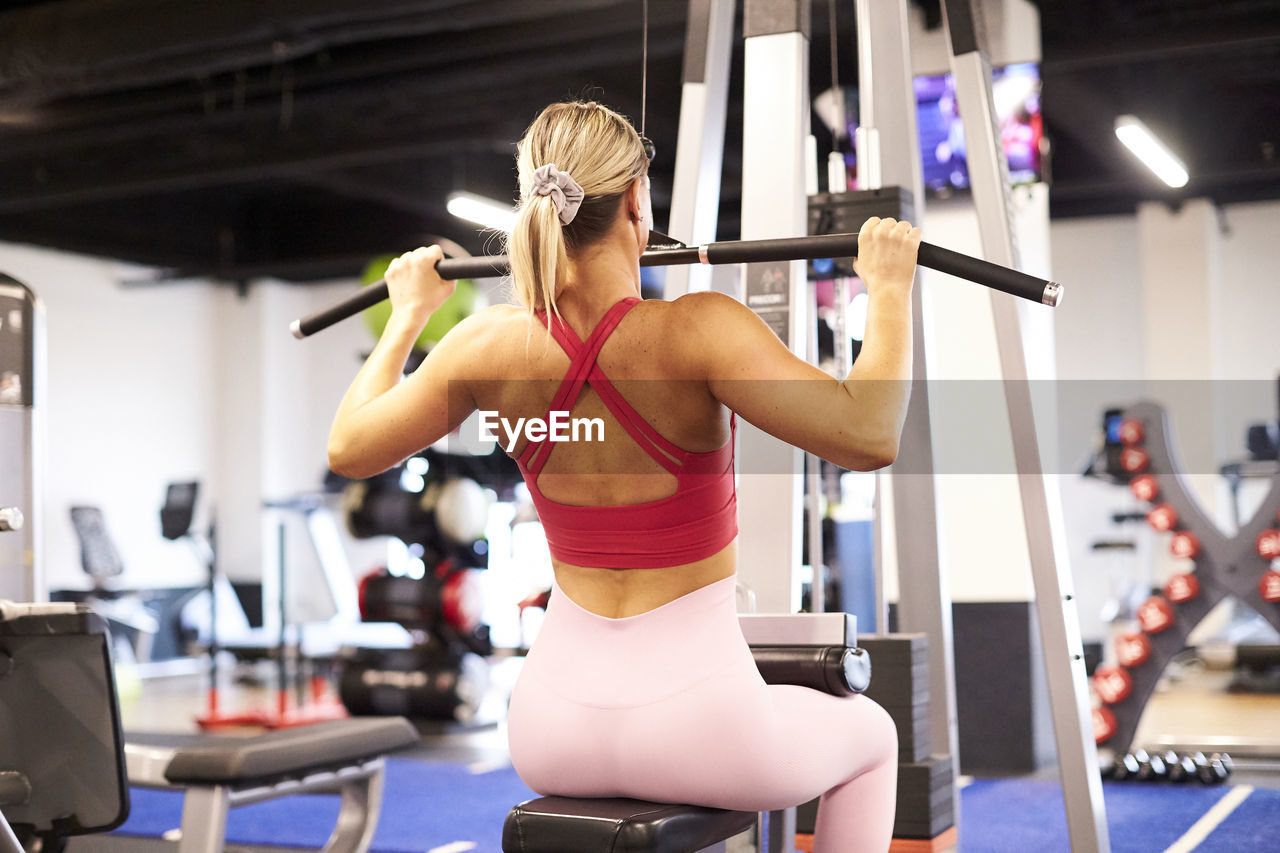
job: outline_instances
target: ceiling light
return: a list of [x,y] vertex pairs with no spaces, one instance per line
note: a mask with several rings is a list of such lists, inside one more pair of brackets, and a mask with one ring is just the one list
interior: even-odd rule
[[1115,132],[1120,141],[1163,181],[1172,188],[1183,187],[1188,181],[1188,173],[1185,166],[1150,130],[1141,120],[1131,115],[1122,115],[1117,117],[1115,124]]
[[512,206],[481,196],[466,192],[455,192],[448,197],[446,205],[448,212],[457,217],[497,231],[509,232],[514,224],[516,214]]

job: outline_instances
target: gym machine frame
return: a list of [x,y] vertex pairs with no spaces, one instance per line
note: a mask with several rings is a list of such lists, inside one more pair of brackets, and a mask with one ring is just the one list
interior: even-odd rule
[[[746,254],[729,256],[711,242],[695,248],[668,244],[642,256],[642,264],[744,262],[745,303],[763,317],[793,352],[808,358],[812,303],[803,258],[840,256],[825,245],[817,255],[799,252],[806,238],[805,141],[808,135],[808,0],[745,0],[744,171],[741,242],[723,245]],[[1043,479],[1016,304],[995,298],[993,309],[1007,400],[1060,761],[1073,850],[1108,852],[1096,750],[1086,737],[1090,721],[1082,651],[1070,577],[1064,560],[1057,500]],[[873,189],[884,179],[910,190],[920,224],[923,198],[912,92],[906,2],[858,0],[862,117],[860,163]],[[937,542],[936,498],[932,476],[892,477],[894,517],[914,519],[910,534],[899,524],[895,540],[902,576],[898,615],[904,630],[925,631],[930,637],[931,694],[942,699],[933,704],[933,741],[957,757],[949,593]],[[722,48],[733,19],[732,0],[692,0],[684,85],[697,96],[683,100],[671,221],[704,229],[715,222],[704,212],[718,194],[720,153],[710,141],[724,138],[706,123],[723,124],[729,52]],[[742,474],[738,509],[743,530],[770,529],[774,534],[743,549],[739,575],[766,612],[792,611],[792,580],[800,566],[801,452],[745,425],[739,436],[741,455],[764,461],[764,468],[788,474]],[[981,28],[970,2],[944,2],[952,69],[963,113],[978,118],[967,123],[972,183],[986,255],[1013,269],[1018,264],[1009,219],[1007,167],[995,133],[989,62],[980,47]],[[915,471],[933,471],[920,288],[913,294],[915,382],[899,455]],[[370,287],[336,307],[293,323],[292,332],[301,338],[385,298],[385,288]],[[448,278],[505,274],[505,258],[442,260],[437,269]],[[771,819],[770,850],[790,849],[794,833],[793,809]],[[750,282],[764,272],[785,283],[786,304],[758,298]],[[1052,282],[1042,282],[1033,299],[1056,306],[1061,291]],[[897,156],[881,159],[877,130],[907,143],[890,148]],[[878,576],[878,607],[883,616],[883,582]],[[922,246],[921,265],[930,266],[929,250]],[[680,296],[673,281],[665,296]],[[878,45],[893,46],[881,59]]]
[[43,417],[46,344],[44,306],[31,289],[10,276],[0,272],[0,332],[9,342],[6,347],[0,338],[0,372],[10,372],[17,377],[17,399],[0,403],[0,599],[44,602],[48,597],[42,563],[42,514],[44,459],[44,426]]
[[[1093,740],[1090,702],[1072,577],[1066,556],[1060,496],[1044,477],[1017,304],[993,297],[992,308],[1022,504],[1032,578],[1070,840],[1073,851],[1107,853],[1110,849],[1096,749]],[[943,0],[942,7],[958,107],[964,117],[970,177],[985,256],[1015,268],[1020,262],[1011,225],[1008,167],[997,130],[992,92],[991,67],[985,47],[986,34],[979,7],[970,0]]]
[[[1079,851],[1109,851],[1095,748],[1089,739],[1090,717],[1082,649],[1070,575],[1065,561],[1057,499],[1043,478],[1016,304],[992,296],[998,344],[1005,385],[1039,617],[1072,847]],[[744,173],[742,235],[804,233],[804,141],[808,131],[807,55],[808,3],[803,0],[747,0],[745,22]],[[858,1],[862,145],[860,163],[873,188],[884,179],[910,189],[919,206],[923,197],[912,91],[906,3]],[[933,704],[933,739],[956,758],[955,699],[949,597],[937,542],[936,501],[932,476],[892,478],[895,518],[913,518],[912,531],[899,524],[895,535],[902,582],[898,613],[904,630],[923,630],[935,640],[930,647],[931,694],[942,700]],[[949,52],[962,112],[972,118],[966,125],[972,183],[986,255],[1013,268],[1017,263],[1009,216],[1007,166],[995,130],[989,61],[981,48],[982,26],[970,2],[944,2]],[[784,534],[744,549],[740,576],[757,591],[763,608],[789,612],[791,577],[799,567],[799,452],[745,430],[740,438],[742,450],[791,461],[793,488],[752,490],[746,481],[739,495],[744,530],[754,529],[750,517],[790,520]],[[918,287],[913,294],[915,384],[899,453],[915,470],[932,471],[931,430],[928,413],[921,295]],[[785,268],[793,310],[770,320],[794,353],[806,356],[808,294],[802,265]],[[781,833],[771,832],[771,849],[778,849],[794,826],[794,814],[782,813]],[[877,130],[894,135],[898,157],[881,158]],[[888,55],[873,65],[873,49],[889,44]],[[749,281],[745,300],[752,305]]]

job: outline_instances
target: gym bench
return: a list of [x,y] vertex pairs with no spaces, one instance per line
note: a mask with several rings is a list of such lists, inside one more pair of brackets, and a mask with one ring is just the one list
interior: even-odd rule
[[326,853],[364,853],[369,849],[380,812],[386,753],[419,743],[416,729],[402,717],[340,720],[246,738],[226,736],[156,736],[127,745],[122,735],[106,623],[84,604],[24,605],[0,603],[0,853],[21,853],[20,838],[40,838],[56,849],[62,837],[108,831],[122,825],[128,814],[128,785],[184,791],[181,839],[168,844],[181,853],[223,853],[228,812],[234,807],[299,793],[332,793],[341,795],[341,807],[334,829],[322,850]]
[[184,791],[179,853],[219,853],[223,850],[229,809],[299,793],[341,794],[341,807],[332,833],[322,850],[326,853],[363,853],[369,849],[378,822],[385,774],[385,753],[418,744],[418,732],[404,718],[362,718],[327,722],[246,738],[230,736],[155,736],[131,739],[125,746],[128,777],[133,786]]
[[[630,799],[597,799],[542,797],[516,805],[505,819],[502,841],[503,853],[734,853],[755,850],[762,819],[758,813],[732,811],[677,804],[662,804]],[[870,682],[870,661],[864,650],[857,648],[855,618],[847,614],[745,615],[739,619],[764,680],[771,684],[797,684],[837,695],[850,695],[864,691]]]

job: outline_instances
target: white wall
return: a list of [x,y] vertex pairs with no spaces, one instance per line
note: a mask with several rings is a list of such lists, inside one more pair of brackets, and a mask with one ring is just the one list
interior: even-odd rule
[[160,538],[158,512],[168,480],[199,476],[209,468],[216,400],[212,396],[214,337],[208,320],[212,307],[213,290],[199,286],[123,289],[120,280],[140,277],[142,271],[118,263],[23,246],[0,244],[0,269],[29,285],[45,304],[47,329],[47,462],[45,486],[45,565],[50,587],[85,587],[88,582],[80,567],[78,544],[69,520],[69,507],[78,504],[100,505],[130,574],[128,581],[158,586],[190,584],[201,574],[186,548]]
[[[1139,216],[1072,219],[1052,223],[1053,276],[1069,288],[1056,314],[1057,360],[1061,382],[1061,464],[1080,467],[1097,443],[1102,409],[1149,397],[1169,405],[1172,425],[1194,474],[1193,487],[1225,528],[1231,516],[1215,471],[1218,464],[1244,456],[1245,426],[1277,417],[1276,378],[1280,373],[1280,290],[1275,285],[1280,259],[1280,201],[1228,206],[1215,211],[1204,202],[1193,202],[1176,211],[1147,206]],[[1159,584],[1176,566],[1166,554],[1167,538],[1154,535],[1144,523],[1119,528],[1108,521],[1112,512],[1142,509],[1126,490],[1075,477],[1061,479],[1071,559],[1077,582],[1080,612],[1086,636],[1100,636],[1102,628],[1096,613],[1121,580]],[[1132,561],[1090,551],[1089,544],[1096,539],[1132,539],[1139,549]]]
[[[158,517],[166,483],[184,478],[202,481],[199,527],[216,507],[220,564],[232,579],[256,580],[276,569],[276,525],[282,517],[288,526],[288,558],[299,617],[327,615],[330,604],[298,515],[263,510],[261,502],[319,490],[326,470],[325,444],[332,413],[374,340],[360,321],[347,322],[303,342],[291,338],[288,322],[334,300],[357,284],[347,280],[303,287],[272,281],[256,282],[242,298],[233,289],[198,281],[126,289],[121,282],[142,279],[149,271],[121,263],[0,242],[0,269],[29,285],[45,303],[48,335],[47,465],[44,502],[46,571],[50,588],[87,588],[68,511],[76,503],[100,506],[127,569],[116,584],[135,588],[201,584],[204,571],[186,545],[161,538]],[[356,571],[384,562],[383,542],[349,543]]]

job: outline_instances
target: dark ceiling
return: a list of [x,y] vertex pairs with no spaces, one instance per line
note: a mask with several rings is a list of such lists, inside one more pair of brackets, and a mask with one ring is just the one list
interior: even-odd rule
[[[0,14],[0,238],[155,265],[179,274],[240,281],[268,275],[301,282],[357,273],[372,255],[417,246],[427,233],[447,236],[478,252],[484,248],[473,229],[444,213],[444,198],[457,188],[509,199],[514,190],[513,143],[541,105],[570,96],[594,96],[633,116],[640,115],[641,0],[228,0],[199,4],[174,0],[10,0]],[[1280,197],[1280,0],[1038,0],[1043,32],[1043,104],[1046,134],[1053,143],[1051,209],[1055,218],[1129,211],[1144,198],[1210,197],[1221,203]],[[647,131],[659,148],[653,168],[658,221],[662,221],[673,168],[686,11],[686,0],[650,0]],[[1124,155],[1111,132],[1115,115],[1134,111],[1183,154],[1193,178],[1183,191],[1164,191]],[[741,175],[741,41],[732,71],[719,238],[736,237]],[[813,2],[812,92],[829,86],[827,0]],[[852,0],[838,4],[841,80],[856,80]],[[934,22],[939,0],[914,0]]]

